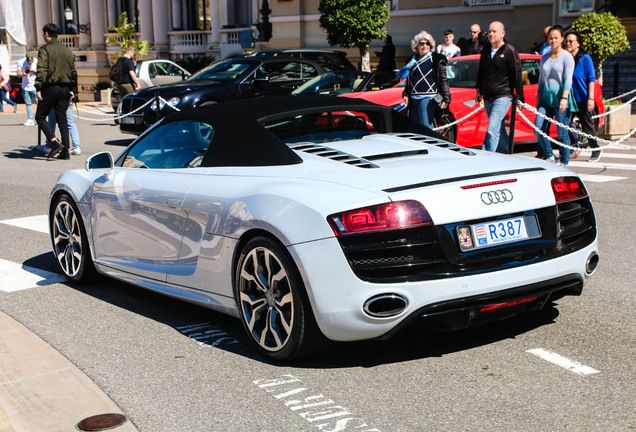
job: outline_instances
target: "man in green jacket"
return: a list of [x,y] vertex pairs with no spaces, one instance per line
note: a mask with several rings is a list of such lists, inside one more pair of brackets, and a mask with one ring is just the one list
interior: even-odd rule
[[[70,102],[77,84],[77,74],[72,52],[57,39],[59,32],[58,26],[52,22],[43,26],[43,33],[46,44],[41,47],[38,52],[38,66],[35,84],[39,101],[35,117],[37,123],[51,144],[48,159],[52,158],[59,154],[58,159],[69,159],[69,131],[66,114]],[[56,120],[59,126],[62,142],[56,137],[54,131],[48,124],[47,117],[52,108],[55,112]]]

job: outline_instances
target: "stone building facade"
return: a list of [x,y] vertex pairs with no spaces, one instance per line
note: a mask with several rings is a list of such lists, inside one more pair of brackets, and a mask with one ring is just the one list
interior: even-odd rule
[[[21,0],[28,43],[27,50],[32,51],[45,42],[40,31],[47,22],[55,22],[65,31],[59,38],[77,55],[77,66],[80,79],[80,92],[88,92],[93,84],[107,79],[112,56],[118,50],[118,46],[106,46],[105,41],[110,35],[107,27],[116,24],[120,14],[126,11],[136,30],[135,37],[150,42],[149,56],[176,59],[189,56],[203,55],[214,56],[217,60],[241,53],[249,45],[254,49],[303,48],[329,49],[324,31],[319,27],[318,0]],[[479,23],[484,31],[492,20],[500,20],[506,25],[507,39],[523,52],[542,40],[542,27],[559,21],[568,24],[574,18],[563,18],[556,12],[562,0],[387,0],[387,6],[392,12],[387,28],[397,48],[398,65],[411,55],[410,42],[412,36],[424,28],[440,42],[445,28],[453,29],[457,38],[468,37],[471,24]],[[272,10],[268,17],[272,25],[272,37],[268,42],[258,40],[259,34],[256,24],[262,20],[262,9]],[[354,65],[358,60],[358,49],[347,49],[348,54]],[[380,49],[382,41],[373,41],[370,52]],[[378,60],[372,56],[372,64]]]

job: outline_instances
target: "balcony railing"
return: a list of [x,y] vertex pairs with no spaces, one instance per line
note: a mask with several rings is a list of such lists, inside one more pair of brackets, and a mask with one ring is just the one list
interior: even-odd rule
[[79,41],[80,35],[67,34],[63,34],[58,36],[58,40],[64,45],[70,49],[72,50],[78,48],[79,46]]
[[168,33],[170,40],[170,51],[174,54],[203,54],[209,44],[210,32],[209,30],[192,30],[188,31],[173,31]]

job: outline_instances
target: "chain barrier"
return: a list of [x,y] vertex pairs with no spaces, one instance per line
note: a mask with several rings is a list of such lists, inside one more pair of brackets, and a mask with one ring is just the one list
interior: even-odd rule
[[[163,109],[164,106],[167,106],[178,112],[179,112],[182,110],[178,108],[169,104],[169,102],[162,97],[160,95],[159,98],[160,102],[163,102],[163,106],[160,106],[158,109]],[[159,104],[161,105],[161,103]]]
[[109,122],[121,119],[136,113],[155,101],[152,98],[143,105],[132,111],[126,114],[119,116],[111,114],[95,112],[77,108],[77,111],[85,112],[100,115],[109,117],[100,119],[83,117],[78,114],[73,114],[75,118],[82,120],[97,122]]
[[[606,145],[601,147],[584,149],[579,147],[564,144],[549,136],[539,129],[520,110],[516,113],[535,131],[551,142],[561,147],[580,152],[591,152],[602,148],[611,146],[623,148],[631,150],[636,150],[636,146],[630,146],[621,144],[626,140],[636,134],[636,127],[627,135],[616,141],[611,141],[587,134],[579,130],[560,123],[553,119],[537,111],[534,106],[518,101],[517,103],[520,107],[525,108],[558,127],[563,128],[572,133],[586,138],[595,140],[599,143],[605,143]],[[98,122],[109,122],[120,119],[134,114],[156,101],[154,97],[136,109],[126,114],[119,116],[105,113],[103,114],[77,108],[77,111],[85,112],[107,116],[109,118],[99,119],[83,117],[78,114],[73,114],[77,119]],[[463,117],[451,123],[440,126],[432,129],[435,131],[441,131],[464,122],[478,113],[484,106],[480,104],[477,108]],[[616,109],[608,111],[601,115],[593,116],[592,118],[605,116],[631,105],[632,101],[636,100],[636,96]],[[160,107],[158,109],[168,106],[177,112],[182,111],[178,108],[171,105],[168,101],[159,96]],[[636,89],[631,91],[613,99],[608,99],[607,101],[615,100],[623,96],[636,92]]]
[[466,120],[477,114],[480,110],[484,109],[484,106],[480,104],[477,108],[470,113],[463,117],[451,123],[445,124],[441,126],[433,128],[432,130],[437,131],[435,132],[449,128],[457,124],[463,123]]
[[595,140],[599,143],[605,143],[605,146],[599,146],[599,148],[588,148],[586,149],[574,146],[566,145],[551,137],[539,129],[525,116],[521,110],[518,110],[517,113],[523,120],[542,136],[545,138],[561,147],[580,152],[586,153],[601,149],[605,147],[618,147],[636,151],[636,146],[629,146],[621,143],[636,134],[636,127],[629,133],[617,141],[611,141],[593,136],[585,133],[579,130],[563,124],[537,111],[535,107],[519,101],[518,105],[529,110],[536,115],[553,124],[557,127],[560,127],[580,136]]
[[614,109],[610,109],[604,113],[593,116],[592,115],[592,119],[595,119],[601,117],[607,116],[612,113],[628,107],[632,108],[631,107],[631,103],[635,100],[636,100],[636,96],[633,97],[633,98],[623,104],[618,106]]
[[630,91],[623,94],[609,99],[605,99],[605,102],[609,102],[617,100],[622,98],[635,92],[636,92],[636,89],[634,89]]

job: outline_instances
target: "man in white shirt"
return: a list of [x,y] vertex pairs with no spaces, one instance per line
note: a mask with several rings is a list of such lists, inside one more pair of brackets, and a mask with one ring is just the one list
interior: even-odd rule
[[437,46],[437,52],[444,55],[445,55],[447,59],[454,57],[461,56],[461,48],[454,44],[454,34],[451,29],[447,29],[444,33],[444,43]]
[[32,106],[33,103],[38,104],[37,91],[34,85],[36,77],[37,60],[31,55],[20,61],[17,66],[17,75],[22,78],[22,92],[26,107],[28,119],[24,124],[26,126],[31,126],[35,125]]

